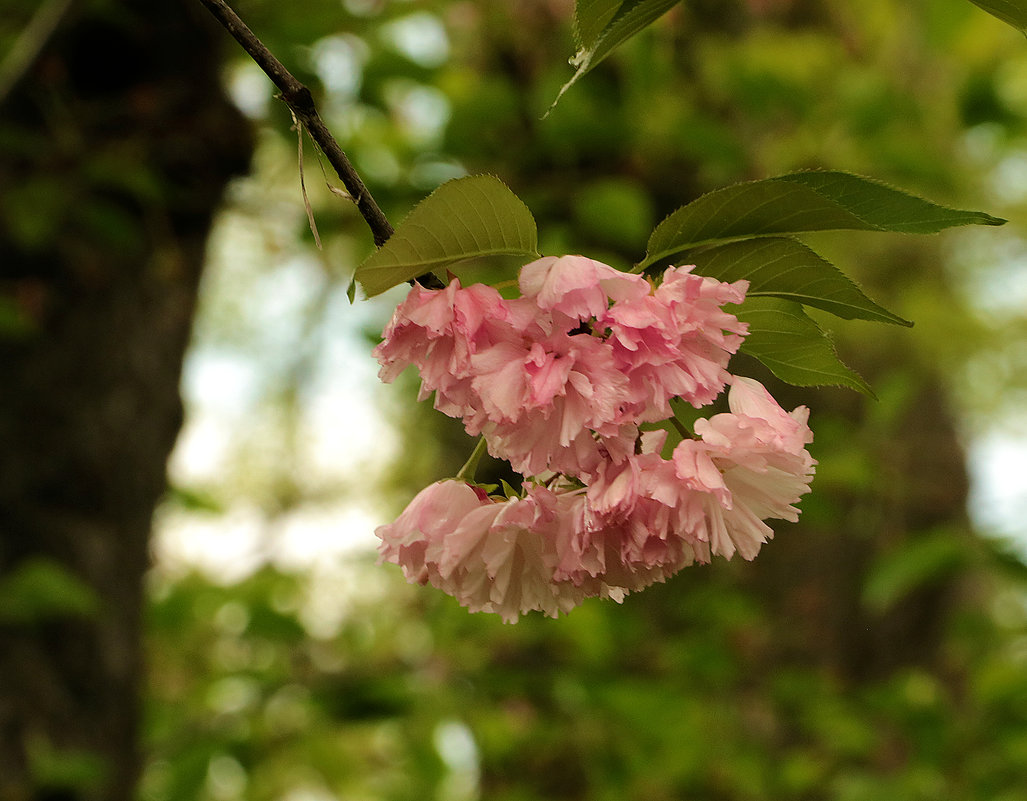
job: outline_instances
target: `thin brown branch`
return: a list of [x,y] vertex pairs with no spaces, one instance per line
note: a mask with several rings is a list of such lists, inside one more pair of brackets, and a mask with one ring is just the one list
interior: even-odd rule
[[344,153],[319,116],[309,89],[297,80],[253,33],[224,0],[200,0],[228,32],[234,37],[281,91],[281,96],[335,170],[371,230],[376,246],[381,246],[393,233],[392,227]]

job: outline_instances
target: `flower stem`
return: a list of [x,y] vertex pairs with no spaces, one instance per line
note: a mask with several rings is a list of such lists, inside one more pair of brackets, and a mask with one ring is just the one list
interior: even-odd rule
[[693,436],[681,422],[677,419],[676,415],[672,415],[669,420],[674,427],[683,439],[691,439]]
[[481,437],[477,443],[472,453],[466,462],[457,474],[455,479],[469,482],[473,480],[478,464],[486,451],[487,446],[485,438]]

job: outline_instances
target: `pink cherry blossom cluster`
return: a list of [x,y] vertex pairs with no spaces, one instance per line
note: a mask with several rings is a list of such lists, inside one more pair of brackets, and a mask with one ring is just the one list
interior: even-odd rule
[[[497,498],[462,480],[439,481],[422,491],[394,523],[377,528],[382,560],[399,563],[409,581],[431,582],[474,611],[496,612],[509,622],[531,609],[555,616],[596,595],[621,600],[625,594],[666,578],[692,562],[708,562],[713,554],[753,558],[772,533],[764,519],[798,519],[794,504],[808,489],[815,463],[804,446],[812,440],[804,406],[787,414],[757,381],[728,374],[726,367],[748,329],[721,306],[743,301],[747,282],[729,284],[692,274],[690,267],[669,268],[658,285],[581,256],[543,258],[521,268],[518,299],[505,299],[493,288],[478,284],[465,288],[455,279],[444,289],[430,290],[416,285],[394,314],[375,353],[387,383],[412,364],[421,374],[421,400],[435,393],[434,408],[462,420],[468,434],[484,436],[490,452],[527,477],[521,497]],[[678,397],[698,408],[711,403],[729,384],[728,412],[695,422],[696,439],[686,438],[664,459],[665,430],[642,432],[638,426],[673,418],[670,400]]]

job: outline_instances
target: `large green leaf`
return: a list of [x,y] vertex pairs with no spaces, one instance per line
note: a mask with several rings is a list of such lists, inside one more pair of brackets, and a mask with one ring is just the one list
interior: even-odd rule
[[681,262],[696,264],[696,273],[709,276],[728,282],[744,279],[750,282],[747,297],[771,296],[790,300],[825,310],[845,319],[864,319],[909,326],[913,324],[888,311],[868,298],[859,287],[836,267],[794,238],[768,237],[735,242],[683,254]]
[[1022,0],[969,0],[974,4],[996,17],[1027,34],[1027,3]]
[[576,69],[575,74],[560,90],[553,107],[570,87],[602,61],[618,46],[653,22],[681,0],[628,0],[618,3],[607,0],[578,0],[575,13],[575,29],[581,48],[570,61]]
[[766,297],[746,298],[736,313],[739,319],[749,323],[749,332],[740,350],[758,359],[783,381],[798,386],[814,386],[829,385],[846,386],[874,397],[873,391],[863,379],[840,361],[830,340],[820,327],[804,313],[801,305],[793,301]]
[[642,270],[660,260],[694,247],[757,237],[825,230],[851,229],[916,233],[934,233],[950,227],[973,224],[1001,225],[1005,221],[980,212],[949,209],[869,179],[842,172],[801,172],[764,180],[734,185],[711,192],[672,213],[651,234],[645,258],[637,268]]
[[537,233],[534,218],[523,202],[504,184],[493,176],[480,175],[455,179],[443,184],[414,208],[388,241],[357,268],[355,277],[369,297],[422,275],[470,258],[504,254],[537,257]]

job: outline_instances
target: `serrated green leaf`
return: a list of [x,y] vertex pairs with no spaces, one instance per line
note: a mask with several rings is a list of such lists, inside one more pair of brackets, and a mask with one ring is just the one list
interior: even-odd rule
[[577,0],[575,5],[574,22],[574,34],[580,49],[584,49],[593,46],[603,31],[616,15],[618,11],[624,4],[624,0]]
[[863,319],[908,326],[912,323],[892,313],[870,300],[857,285],[836,267],[800,242],[792,238],[773,237],[744,240],[697,251],[689,251],[682,255],[683,263],[696,263],[695,272],[727,282],[743,279],[750,281],[747,297],[769,296],[791,300],[827,311],[845,319]]
[[840,361],[830,340],[818,324],[806,315],[801,305],[793,301],[766,297],[747,298],[738,308],[737,315],[740,320],[749,323],[749,331],[740,350],[759,360],[781,380],[797,386],[821,386],[826,385],[845,386],[875,397],[869,385],[857,374]]
[[[592,0],[592,2],[579,2],[576,11],[576,34],[580,40],[581,48],[570,61],[577,71],[560,90],[554,102],[553,107],[568,89],[603,60],[619,45],[649,25],[677,4],[681,0],[626,0],[620,3],[614,3],[607,0]],[[584,22],[580,19],[582,5],[586,6]]]
[[479,175],[454,179],[443,184],[414,208],[388,241],[358,267],[354,276],[369,297],[417,277],[470,258],[497,255],[518,255],[538,257],[536,222],[525,204],[504,184],[493,176]]
[[1022,0],[969,0],[975,5],[1022,32],[1027,33],[1027,3]]
[[950,227],[974,224],[1001,225],[1006,221],[981,212],[949,209],[869,179],[843,172],[802,172],[726,187],[709,193],[672,213],[653,231],[648,244],[646,257],[637,269],[642,270],[662,259],[692,248],[752,238],[815,231],[847,229],[917,233],[935,233]]

